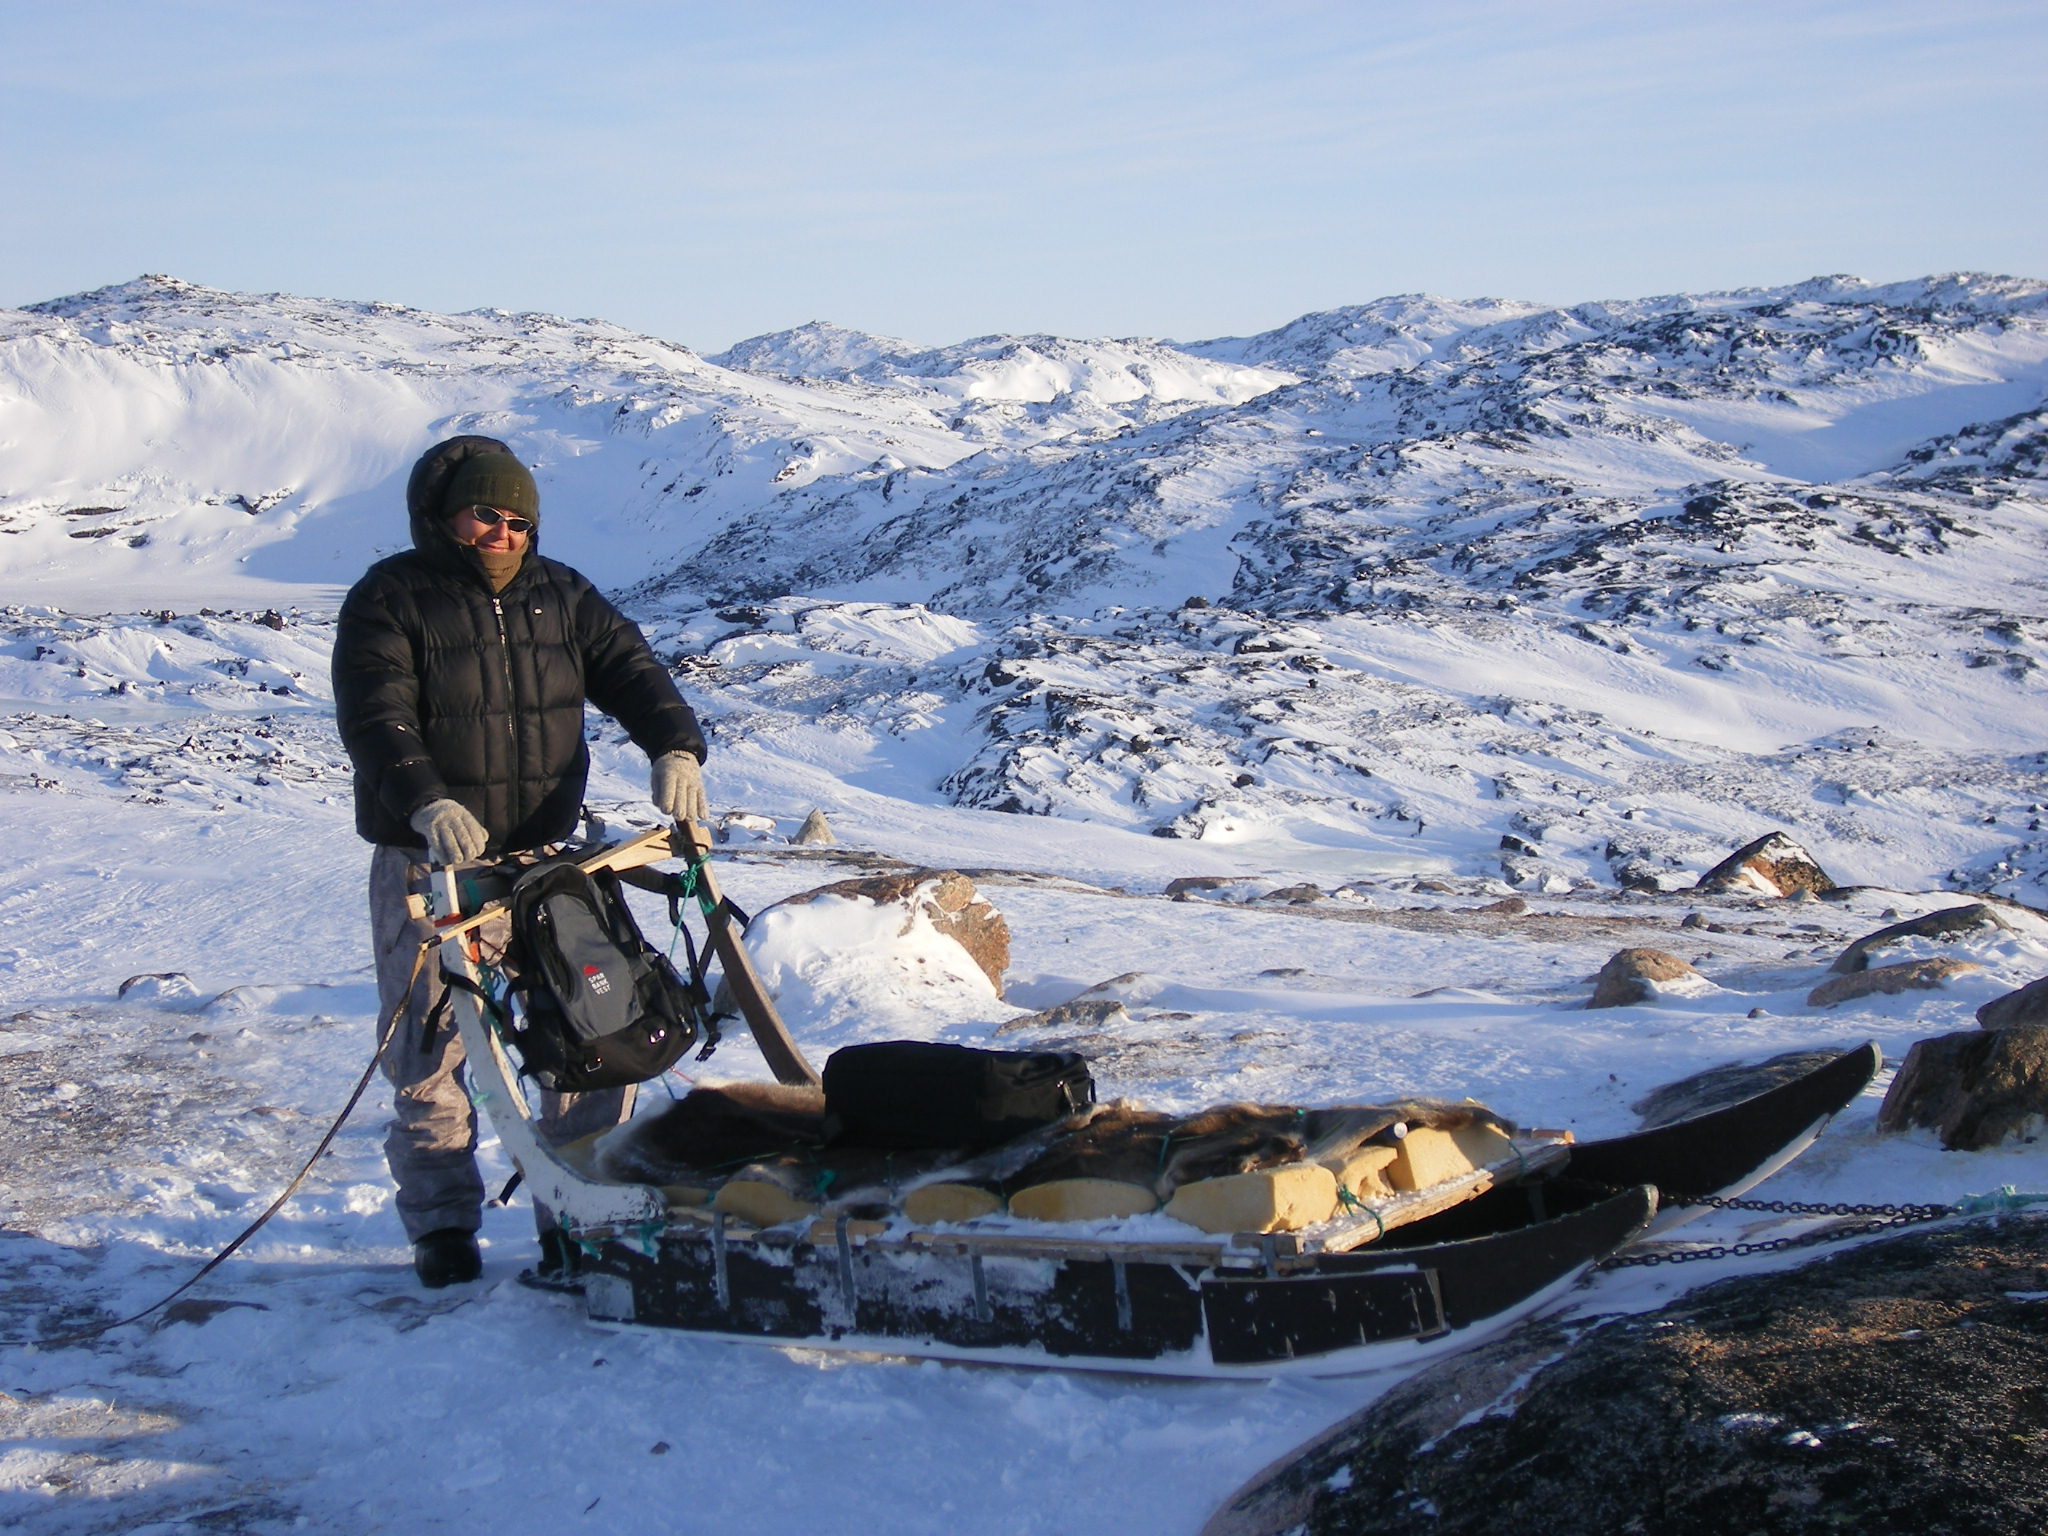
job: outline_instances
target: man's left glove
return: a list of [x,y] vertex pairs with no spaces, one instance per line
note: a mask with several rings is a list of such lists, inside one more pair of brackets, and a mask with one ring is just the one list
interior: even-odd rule
[[709,817],[708,803],[703,785],[700,764],[694,755],[686,751],[674,751],[656,758],[652,765],[650,800],[659,813],[671,821],[707,822]]
[[426,841],[429,862],[438,865],[453,865],[480,858],[488,845],[488,832],[465,807],[452,799],[443,798],[430,801],[412,814],[409,824]]

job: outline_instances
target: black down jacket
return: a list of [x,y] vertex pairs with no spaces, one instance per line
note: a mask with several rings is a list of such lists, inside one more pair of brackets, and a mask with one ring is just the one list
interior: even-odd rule
[[[332,660],[339,733],[354,765],[357,829],[370,842],[422,848],[409,817],[428,801],[445,797],[463,804],[488,829],[492,854],[526,850],[571,835],[582,803],[589,761],[584,739],[585,700],[619,721],[649,758],[681,749],[703,759],[706,745],[696,719],[639,631],[579,573],[532,548],[512,583],[494,597],[474,552],[453,541],[438,513],[438,487],[425,496],[410,495],[414,549],[375,563],[344,600]],[[456,439],[456,444],[497,444],[488,439]]]

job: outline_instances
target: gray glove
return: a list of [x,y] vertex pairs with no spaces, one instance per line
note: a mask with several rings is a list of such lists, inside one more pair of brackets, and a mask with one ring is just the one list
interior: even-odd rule
[[658,812],[669,821],[706,822],[709,816],[708,803],[703,784],[700,764],[694,755],[686,751],[674,751],[656,758],[652,765],[650,799]]
[[452,799],[442,798],[427,803],[411,815],[409,825],[427,840],[429,862],[439,865],[457,864],[478,858],[484,851],[488,841],[488,832],[466,808]]

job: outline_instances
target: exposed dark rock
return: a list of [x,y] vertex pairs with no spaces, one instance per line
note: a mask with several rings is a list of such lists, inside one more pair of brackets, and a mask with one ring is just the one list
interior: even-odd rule
[[117,997],[157,1000],[194,998],[198,992],[187,974],[180,972],[163,972],[134,975],[122,980],[117,990]]
[[1525,915],[1529,910],[1529,903],[1523,897],[1512,895],[1474,909],[1475,912],[1511,917]]
[[1189,894],[1213,890],[1237,883],[1235,877],[1210,876],[1176,877],[1168,882],[1164,894],[1172,900],[1185,900]]
[[172,1302],[163,1308],[153,1326],[158,1331],[175,1324],[199,1325],[226,1311],[241,1308],[263,1311],[269,1310],[267,1303],[246,1299],[184,1297]]
[[1857,998],[1878,994],[1892,995],[1913,989],[1937,990],[1950,977],[1981,971],[1984,967],[1974,962],[1945,958],[1934,958],[1883,966],[1832,977],[1808,993],[1807,1004],[1814,1007],[1828,1007]]
[[791,840],[794,845],[803,846],[832,845],[838,841],[821,809],[813,808]]
[[884,905],[899,904],[905,908],[905,932],[909,927],[915,900],[937,931],[957,941],[989,979],[1000,997],[1010,955],[1010,935],[1005,917],[965,875],[953,870],[914,869],[835,882],[787,898],[777,905],[801,905],[827,895],[862,899]]
[[1895,1132],[1918,1128],[1935,1128],[1942,1146],[1950,1150],[1982,1150],[2013,1139],[2033,1141],[2048,1127],[2048,1026],[2022,1025],[2001,1029],[1967,1031],[1921,1040],[1911,1047],[1886,1096],[1876,1124],[1881,1131]]
[[1023,1030],[1058,1027],[1100,1029],[1117,1021],[1130,1022],[1125,1004],[1120,1000],[1099,998],[1078,998],[1005,1021],[994,1031],[997,1035]]
[[731,811],[720,815],[714,827],[714,839],[721,844],[729,842],[737,835],[745,839],[760,837],[772,837],[776,831],[776,824],[772,818],[760,814],[741,811]]
[[1262,895],[1259,899],[1266,902],[1277,902],[1293,904],[1313,903],[1322,899],[1323,894],[1319,887],[1311,883],[1303,883],[1278,888]]
[[1991,906],[1973,904],[1930,913],[1896,923],[1855,940],[1835,962],[1832,969],[1844,975],[1868,969],[1870,952],[1907,937],[1945,938],[1974,931],[2004,929],[2010,927]]
[[1631,1006],[1649,1001],[1657,994],[1653,983],[1664,983],[1699,975],[1692,966],[1678,957],[1654,948],[1638,947],[1621,950],[1609,959],[1597,974],[1594,994],[1586,1005],[1589,1009]]
[[1775,832],[1748,843],[1699,879],[1697,886],[1699,890],[1759,894],[1771,897],[1788,897],[1800,892],[1816,895],[1835,889],[1835,882],[1800,845],[1783,832]]
[[1506,1532],[1663,1536],[1893,1536],[2005,1536],[2048,1529],[2048,1219],[2014,1215],[1886,1238],[1787,1273],[1727,1279],[1660,1310],[1591,1328],[1554,1323],[1526,1327],[1412,1380],[1253,1481],[1210,1521],[1201,1536],[1412,1536],[1499,1536]]
[[1982,1005],[1975,1014],[1979,1024],[1985,1029],[2001,1029],[2030,1025],[2048,1025],[2048,978],[2042,978]]
[[1647,1129],[1672,1123],[1747,1099],[1802,1076],[1839,1056],[1839,1049],[1833,1047],[1785,1053],[1755,1064],[1732,1063],[1710,1069],[1656,1089],[1629,1107],[1641,1117],[1640,1128]]

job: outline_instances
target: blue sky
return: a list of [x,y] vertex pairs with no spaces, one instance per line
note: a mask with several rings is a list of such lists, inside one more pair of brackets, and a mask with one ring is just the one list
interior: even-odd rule
[[1997,0],[1697,3],[1208,3],[1204,0],[696,3],[113,3],[0,1],[0,305],[17,305],[155,271],[237,290],[599,316],[705,350],[815,318],[934,343],[997,331],[1197,338],[1259,330],[1309,311],[1405,291],[1560,302],[1770,284],[1841,271],[1883,281],[1960,268],[2048,276],[2048,5]]

